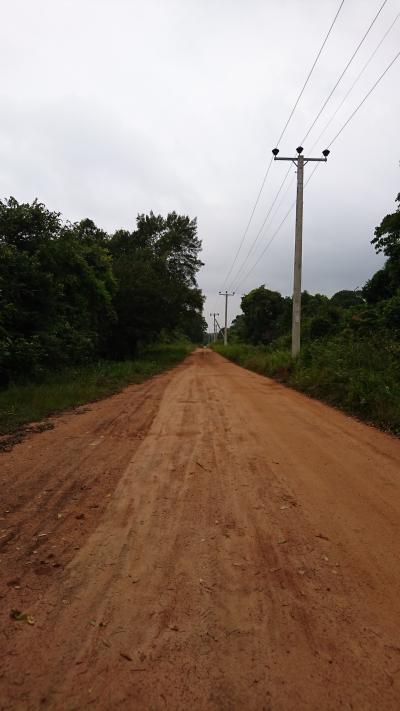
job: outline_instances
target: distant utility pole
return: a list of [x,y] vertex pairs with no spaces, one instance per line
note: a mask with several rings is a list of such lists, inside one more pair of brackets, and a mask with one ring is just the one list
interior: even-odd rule
[[326,148],[322,153],[324,158],[306,158],[302,155],[303,147],[299,146],[296,150],[298,155],[295,157],[278,157],[279,149],[277,148],[273,149],[274,160],[288,161],[292,161],[297,168],[297,187],[296,210],[295,241],[294,272],[293,298],[292,321],[292,357],[296,357],[300,351],[301,325],[301,289],[302,267],[302,241],[303,219],[303,187],[304,165],[309,162],[326,162],[330,151]]
[[217,339],[217,325],[216,316],[219,316],[219,313],[210,313],[210,316],[213,316],[213,337],[214,343]]
[[224,337],[224,345],[226,346],[228,342],[228,334],[227,319],[228,303],[228,299],[229,297],[234,295],[235,293],[236,292],[228,293],[227,291],[223,292],[219,291],[219,294],[224,296],[225,298],[225,316]]
[[216,323],[216,340],[218,340],[218,337],[222,329],[221,328],[217,319],[215,319]]

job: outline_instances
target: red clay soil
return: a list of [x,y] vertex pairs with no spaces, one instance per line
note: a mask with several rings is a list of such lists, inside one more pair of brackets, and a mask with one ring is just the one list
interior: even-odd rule
[[[231,364],[213,352],[199,350],[172,371],[101,402],[54,420],[55,429],[35,434],[1,456],[0,553],[0,709],[53,709],[68,711],[89,709],[182,710],[383,710],[400,708],[400,442],[283,386]],[[28,619],[11,619],[12,609],[28,615]]]

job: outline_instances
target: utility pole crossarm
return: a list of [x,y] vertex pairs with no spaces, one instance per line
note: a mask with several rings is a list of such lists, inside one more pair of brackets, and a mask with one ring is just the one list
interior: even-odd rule
[[[321,158],[304,158],[303,156],[304,165],[309,162],[327,162],[327,157]],[[274,160],[277,161],[290,161],[297,165],[297,162],[298,158],[288,157],[275,157]]]
[[228,303],[228,299],[229,297],[234,295],[235,293],[236,292],[228,293],[227,291],[223,292],[220,291],[219,294],[225,297],[225,316],[224,337],[224,344],[226,347],[228,340],[228,332],[227,319]]
[[304,173],[304,166],[309,162],[326,162],[330,152],[327,148],[322,152],[323,158],[303,157],[303,147],[300,146],[296,148],[297,157],[278,157],[279,152],[279,148],[274,148],[272,152],[274,156],[274,161],[290,161],[294,163],[297,168],[297,186],[296,209],[295,244],[294,269],[293,292],[292,327],[292,358],[296,357],[300,351],[301,327],[301,289],[302,267],[302,241],[303,219],[303,195]]

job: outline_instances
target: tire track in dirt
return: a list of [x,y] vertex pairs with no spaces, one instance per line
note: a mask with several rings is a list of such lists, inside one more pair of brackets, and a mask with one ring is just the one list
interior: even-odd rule
[[0,553],[1,576],[0,601],[12,593],[14,606],[23,609],[30,604],[31,592],[45,589],[62,570],[97,524],[107,507],[113,491],[135,451],[148,430],[157,411],[164,390],[172,376],[170,372],[151,379],[143,384],[129,387],[115,396],[54,418],[54,429],[29,436],[10,452],[0,454]]
[[[0,678],[2,709],[197,709],[398,709],[400,700],[400,576],[398,546],[400,523],[400,442],[314,401],[237,367],[208,351],[198,351],[176,370],[147,386],[146,397],[151,398],[154,387],[157,407],[147,433],[134,448],[105,507],[64,570],[38,594],[26,598],[37,623],[33,627],[5,620],[4,662]],[[99,478],[107,447],[95,450]],[[41,434],[49,447],[58,430]],[[115,409],[111,427],[116,438],[119,420]]]

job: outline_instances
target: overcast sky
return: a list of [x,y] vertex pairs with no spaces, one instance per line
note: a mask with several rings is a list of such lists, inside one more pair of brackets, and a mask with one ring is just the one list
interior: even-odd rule
[[[244,230],[274,146],[339,5],[339,0],[34,0],[15,0],[2,4],[0,31],[0,196],[14,195],[21,202],[37,198],[72,221],[88,217],[110,232],[118,227],[134,228],[137,213],[177,211],[197,217],[205,265],[198,279],[207,297],[205,316],[212,310],[223,311],[222,297],[218,297]],[[321,165],[305,191],[303,289],[332,295],[338,289],[360,287],[382,263],[369,243],[375,226],[395,207],[394,198],[400,190],[399,144],[400,64],[398,60],[334,145],[327,164]],[[347,0],[280,146],[282,156],[293,154],[380,6],[383,0]],[[229,304],[232,318],[239,310],[240,295],[263,283],[286,294],[291,294],[294,228],[293,212],[244,284],[239,277],[225,285],[239,292]],[[388,0],[360,51],[305,144],[306,154],[400,9],[400,0]],[[400,18],[312,154],[318,156],[400,48]],[[238,262],[239,268],[274,198],[289,164],[274,162]],[[295,198],[294,182],[257,245],[241,275],[245,276]],[[307,177],[314,166],[305,167]]]

